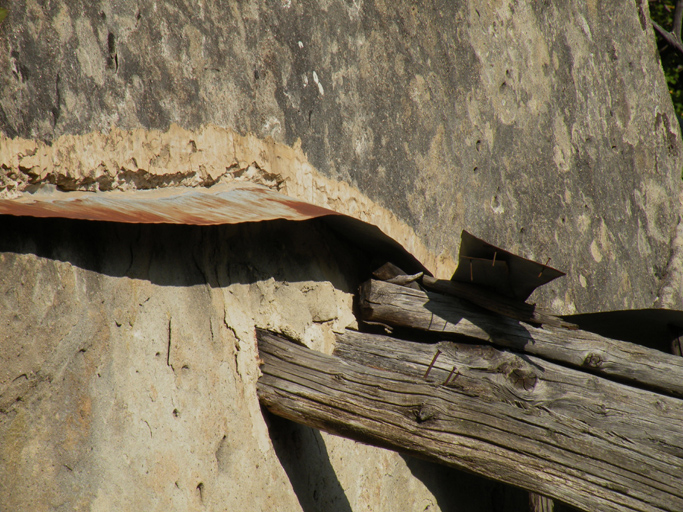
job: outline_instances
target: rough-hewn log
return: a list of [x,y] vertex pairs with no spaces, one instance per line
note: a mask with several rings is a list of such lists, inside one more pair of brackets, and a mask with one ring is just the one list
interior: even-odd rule
[[576,329],[577,326],[566,321],[535,305],[508,298],[474,285],[446,280],[441,280],[428,276],[422,276],[422,284],[429,290],[467,300],[490,311],[513,319],[535,324]]
[[364,320],[417,329],[432,332],[462,335],[577,367],[589,369],[596,373],[651,388],[658,391],[676,396],[683,396],[683,359],[652,349],[631,343],[606,338],[591,332],[550,327],[540,328],[500,316],[490,314],[463,301],[437,293],[420,291],[381,281],[372,280],[361,285],[360,298],[361,313]]
[[552,499],[535,493],[530,493],[530,512],[553,512],[555,507]]
[[373,276],[380,280],[420,290],[417,283],[418,279],[424,287],[432,291],[454,296],[471,302],[490,311],[518,320],[540,325],[544,324],[559,327],[576,328],[577,326],[566,321],[537,306],[503,296],[476,285],[471,284],[439,279],[420,273],[406,276],[404,271],[392,263],[388,262],[374,272]]
[[361,441],[424,457],[528,489],[590,511],[683,511],[683,400],[656,394],[554,364],[535,357],[498,350],[492,347],[443,342],[436,345],[413,343],[386,337],[349,332],[339,336],[335,358],[302,347],[263,330],[258,333],[263,376],[258,380],[258,393],[262,404],[271,412],[307,425]]

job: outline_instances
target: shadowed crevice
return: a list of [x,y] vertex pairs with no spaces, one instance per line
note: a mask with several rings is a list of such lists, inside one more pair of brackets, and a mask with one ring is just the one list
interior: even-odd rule
[[320,511],[339,512],[352,512],[351,506],[330,462],[324,441],[319,431],[276,416],[262,409],[276,454],[289,479],[295,493],[304,512],[316,512]]

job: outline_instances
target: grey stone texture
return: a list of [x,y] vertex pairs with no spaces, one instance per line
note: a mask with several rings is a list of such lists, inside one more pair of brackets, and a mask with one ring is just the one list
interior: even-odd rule
[[[456,258],[462,228],[501,247],[565,270],[569,274],[531,296],[560,314],[661,305],[683,309],[683,228],[679,227],[682,139],[657,56],[646,0],[473,0],[432,2],[345,0],[197,1],[169,0],[150,2],[0,0],[11,13],[0,26],[0,189],[50,182],[65,188],[208,185],[230,169],[281,185],[280,175],[289,177],[282,190],[352,211],[356,194],[387,210],[407,226],[436,262]],[[334,331],[354,324],[351,298],[367,257],[313,224],[248,226],[224,228],[137,227],[58,221],[3,221],[0,231],[0,508],[11,510],[517,510],[524,493],[271,418],[260,411],[254,388],[259,369],[253,330],[255,325],[285,332],[316,349],[330,350]],[[331,182],[350,184],[328,203],[319,198],[334,189],[320,181],[290,182],[310,167]],[[370,209],[365,199],[358,199],[359,216]],[[297,167],[289,175],[275,166]]]
[[646,1],[533,2],[474,0],[459,2],[278,1],[260,2],[39,2],[12,1],[10,15],[0,27],[0,129],[8,136],[51,140],[62,135],[144,127],[166,130],[172,122],[191,130],[210,123],[291,145],[298,140],[311,163],[325,176],[346,181],[405,221],[434,253],[456,256],[460,230],[464,228],[491,242],[555,265],[570,275],[536,297],[562,313],[651,306],[660,294],[678,219],[682,141],[656,54]]

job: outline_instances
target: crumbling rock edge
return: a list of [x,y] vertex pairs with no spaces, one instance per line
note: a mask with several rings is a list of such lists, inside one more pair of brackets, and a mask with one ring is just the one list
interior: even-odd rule
[[64,135],[47,144],[42,141],[0,136],[0,198],[15,198],[34,189],[37,185],[52,184],[63,190],[99,191],[147,189],[178,186],[191,187],[209,187],[218,183],[245,181],[261,184],[285,194],[374,224],[400,243],[437,276],[449,278],[457,265],[450,254],[434,254],[419,239],[414,230],[387,209],[373,201],[352,185],[324,177],[311,165],[298,142],[292,147],[276,142],[270,137],[262,139],[250,134],[243,136],[232,130],[208,124],[196,130],[188,130],[174,124],[166,131],[136,129],[128,131],[113,127],[107,132],[93,132],[81,135]]
[[670,248],[671,254],[663,276],[660,285],[654,305],[656,308],[679,309],[683,308],[683,197],[683,190],[679,195],[678,205],[679,217],[678,223],[673,232],[670,244]]

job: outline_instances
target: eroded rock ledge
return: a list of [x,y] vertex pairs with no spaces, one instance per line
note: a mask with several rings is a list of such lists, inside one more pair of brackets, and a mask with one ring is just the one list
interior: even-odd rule
[[127,131],[113,127],[108,133],[93,132],[83,135],[65,135],[48,144],[37,140],[1,138],[0,143],[0,197],[11,198],[30,191],[38,184],[52,184],[63,190],[85,190],[90,191],[147,189],[174,186],[207,187],[220,182],[248,181],[264,185],[296,198],[346,214],[374,224],[399,242],[436,274],[450,276],[455,267],[453,259],[447,254],[437,255],[427,249],[412,229],[385,208],[377,204],[350,184],[324,177],[311,165],[298,143],[292,147],[276,142],[271,138],[261,139],[253,135],[242,136],[232,130],[209,125],[194,131],[172,125],[168,131],[138,129]]

